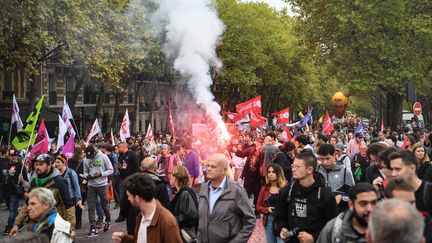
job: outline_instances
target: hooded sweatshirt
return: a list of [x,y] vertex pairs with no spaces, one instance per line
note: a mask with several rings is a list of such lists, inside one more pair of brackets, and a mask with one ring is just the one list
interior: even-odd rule
[[[83,164],[84,166],[84,176],[89,179],[88,180],[88,184],[89,186],[98,187],[107,186],[108,184],[108,176],[112,174],[114,172],[111,161],[110,160],[107,155],[103,154],[102,152],[98,150],[96,155],[94,159],[85,159]],[[102,176],[101,176],[97,178],[91,178],[97,173],[101,173]]]
[[[302,187],[298,181],[294,181],[289,185],[285,186],[280,193],[280,198],[276,207],[275,224],[278,235],[282,228],[286,228],[290,230],[297,228],[301,231],[305,231],[313,236],[315,240],[318,238],[320,232],[328,221],[337,216],[337,208],[335,199],[333,194],[329,188],[325,187],[323,183],[316,181],[309,187]],[[297,236],[290,238],[289,242],[299,242]]]

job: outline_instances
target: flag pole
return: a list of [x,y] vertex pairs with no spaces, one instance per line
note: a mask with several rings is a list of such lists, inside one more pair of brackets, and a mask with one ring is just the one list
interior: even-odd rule
[[74,119],[72,119],[73,123],[73,125],[74,125],[77,132],[77,136],[78,136],[80,143],[82,141],[80,136],[79,133],[78,129],[75,123]]
[[29,151],[29,147],[31,146],[31,142],[34,134],[34,132],[33,132],[30,137],[28,145],[26,149],[26,153],[24,159],[24,163],[23,163],[21,168],[20,175],[22,175],[23,170],[25,163],[28,163],[28,161],[27,161],[30,154]]
[[10,150],[11,138],[11,136],[13,124],[11,121],[10,129],[9,130],[8,145],[8,150]]

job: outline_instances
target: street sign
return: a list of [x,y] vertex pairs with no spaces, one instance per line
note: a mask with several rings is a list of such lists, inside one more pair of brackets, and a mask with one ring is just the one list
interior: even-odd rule
[[413,113],[417,116],[421,115],[422,113],[422,106],[419,102],[415,102],[413,105]]

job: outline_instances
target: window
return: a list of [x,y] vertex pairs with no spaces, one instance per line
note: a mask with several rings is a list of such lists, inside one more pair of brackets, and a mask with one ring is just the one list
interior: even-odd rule
[[56,80],[53,74],[49,74],[48,77],[49,92],[55,92],[56,90]]
[[110,103],[110,94],[109,93],[105,93],[104,98],[104,103],[106,103],[106,104]]
[[67,76],[65,77],[66,87],[66,92],[73,92],[75,87],[75,81],[71,76]]
[[49,74],[48,76],[49,100],[49,105],[57,105],[57,100],[56,83],[56,79],[54,75],[53,74]]
[[84,104],[95,104],[96,102],[96,92],[94,92],[91,86],[85,86],[84,89]]

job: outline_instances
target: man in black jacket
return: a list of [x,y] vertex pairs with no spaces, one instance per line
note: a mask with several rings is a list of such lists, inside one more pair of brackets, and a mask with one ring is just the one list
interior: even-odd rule
[[337,210],[335,198],[333,194],[329,188],[324,185],[323,178],[319,178],[319,174],[316,174],[317,161],[314,155],[310,152],[302,152],[294,160],[292,168],[292,174],[293,182],[283,188],[280,193],[280,197],[276,207],[275,224],[276,229],[282,239],[291,242],[308,242],[312,243],[316,241],[321,231],[325,224],[337,215]]
[[[118,158],[119,166],[119,172],[120,174],[118,178],[120,181],[120,186],[123,180],[132,175],[140,171],[139,159],[137,153],[130,149],[127,142],[123,142],[118,145],[119,155],[119,160]],[[121,198],[120,201],[120,212],[119,217],[114,222],[119,222],[124,221],[128,213],[126,209],[133,208],[128,200],[125,192],[120,187],[119,194]],[[136,221],[134,215],[130,220]],[[134,232],[132,227],[132,231],[131,236]]]
[[18,208],[20,199],[22,199],[23,195],[23,188],[19,180],[19,174],[23,175],[24,180],[27,180],[27,176],[26,169],[22,168],[22,164],[15,149],[10,149],[9,152],[8,159],[9,161],[7,169],[2,170],[2,183],[3,195],[9,210],[8,220],[3,235],[8,235],[18,214]]
[[282,146],[281,150],[276,153],[273,160],[273,163],[279,164],[282,168],[284,172],[285,177],[289,183],[291,180],[291,167],[293,160],[295,156],[295,145],[294,143],[290,141],[286,141]]
[[386,144],[378,142],[371,144],[368,148],[366,152],[366,155],[369,160],[370,164],[368,168],[366,170],[366,182],[368,182],[372,184],[375,179],[379,177],[383,179],[384,179],[384,175],[382,171],[383,171],[384,165],[382,161],[378,160],[378,154],[382,151],[386,150],[388,147]]

